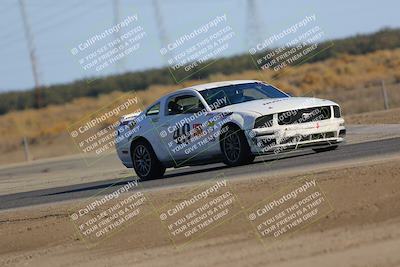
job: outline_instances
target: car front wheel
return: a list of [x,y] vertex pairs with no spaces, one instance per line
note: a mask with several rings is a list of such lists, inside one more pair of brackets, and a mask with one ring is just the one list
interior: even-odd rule
[[146,180],[162,177],[165,172],[165,168],[158,159],[153,150],[151,146],[146,142],[141,141],[136,144],[132,150],[132,156],[133,166],[136,173],[141,179]]
[[237,127],[231,126],[225,126],[228,127],[225,133],[222,137],[220,142],[221,146],[222,154],[224,163],[229,166],[237,166],[250,163],[254,160],[255,156],[252,154],[249,146],[245,136],[242,130]]

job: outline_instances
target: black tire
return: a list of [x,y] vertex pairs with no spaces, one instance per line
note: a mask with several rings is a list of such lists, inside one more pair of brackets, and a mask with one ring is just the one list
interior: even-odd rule
[[220,142],[223,159],[224,163],[229,166],[238,166],[251,163],[255,160],[255,155],[252,154],[246,138],[242,130],[235,126],[229,125],[225,133],[221,137]]
[[133,166],[136,173],[142,180],[147,180],[159,178],[164,175],[166,169],[158,159],[155,153],[150,144],[144,141],[137,141],[133,146],[131,154]]
[[338,145],[333,145],[335,146],[331,146],[322,148],[318,148],[312,149],[317,153],[325,152],[335,150],[338,148]]

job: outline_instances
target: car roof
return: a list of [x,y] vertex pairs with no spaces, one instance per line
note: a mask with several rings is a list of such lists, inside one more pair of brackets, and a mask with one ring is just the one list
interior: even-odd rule
[[260,82],[262,81],[254,80],[234,80],[232,81],[225,81],[215,82],[197,85],[192,86],[178,90],[178,91],[182,90],[193,89],[199,91],[226,86],[233,85],[243,84],[250,83]]
[[265,83],[261,81],[257,80],[232,80],[230,81],[225,81],[215,82],[203,84],[195,85],[180,89],[169,93],[163,96],[154,102],[146,108],[146,110],[150,107],[157,103],[157,102],[162,101],[170,97],[183,92],[196,91],[203,91],[209,89],[221,87],[225,86],[242,84],[251,83]]

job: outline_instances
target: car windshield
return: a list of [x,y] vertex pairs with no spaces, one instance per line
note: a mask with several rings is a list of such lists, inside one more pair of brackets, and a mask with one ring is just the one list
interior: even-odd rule
[[260,83],[247,83],[243,84],[233,85],[221,87],[200,91],[200,93],[207,102],[212,109],[220,108],[231,105],[255,100],[277,98],[285,98],[290,96],[272,86]]

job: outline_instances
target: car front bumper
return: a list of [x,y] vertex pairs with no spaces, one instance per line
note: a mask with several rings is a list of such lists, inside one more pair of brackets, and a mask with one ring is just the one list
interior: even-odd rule
[[342,118],[333,118],[326,120],[306,123],[286,125],[282,125],[265,128],[252,129],[245,132],[252,152],[254,154],[277,154],[283,151],[304,148],[316,148],[332,146],[345,142],[346,129]]

